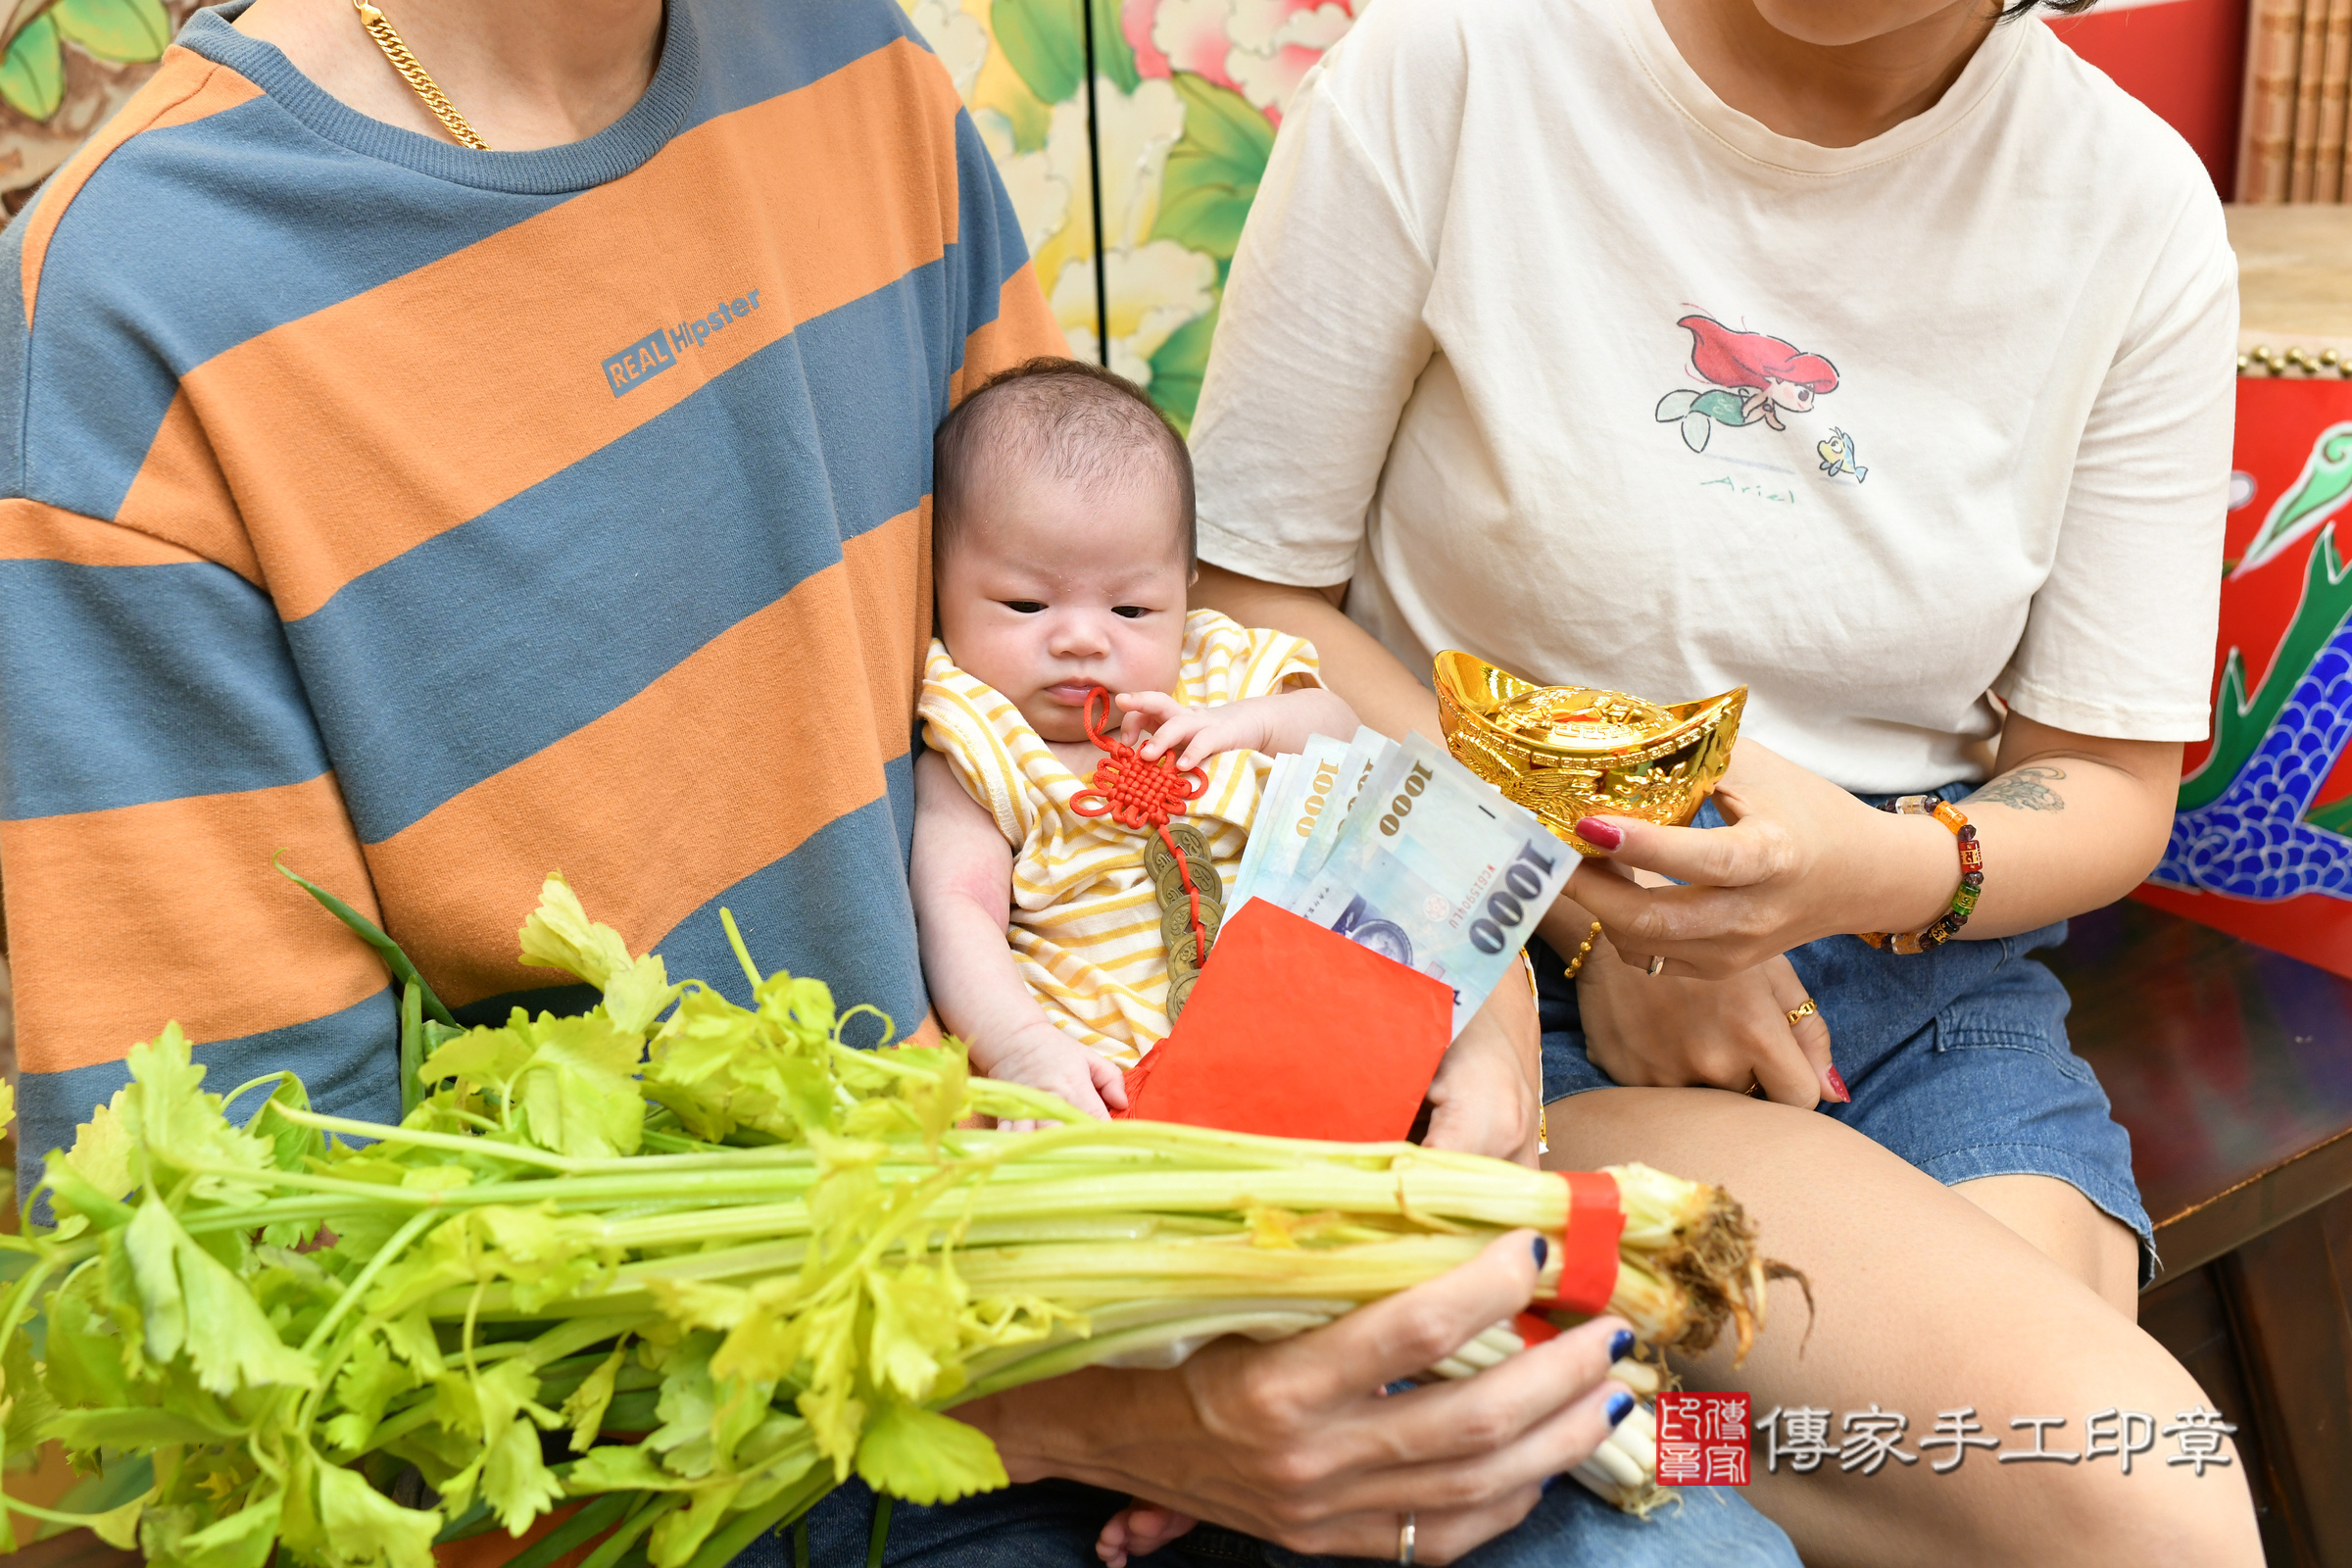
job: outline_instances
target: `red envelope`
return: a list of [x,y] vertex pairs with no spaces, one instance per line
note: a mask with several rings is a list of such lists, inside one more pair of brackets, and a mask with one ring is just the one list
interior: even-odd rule
[[1262,900],[1252,900],[1226,922],[1175,1028],[1126,1077],[1128,1116],[1275,1136],[1352,1142],[1392,1141],[1406,1138],[1450,1039],[1452,988]]

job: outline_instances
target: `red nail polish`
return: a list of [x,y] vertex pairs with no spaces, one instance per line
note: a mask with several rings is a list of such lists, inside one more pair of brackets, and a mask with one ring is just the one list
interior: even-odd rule
[[1587,817],[1579,820],[1573,829],[1577,835],[1604,852],[1613,852],[1621,846],[1624,838],[1623,829],[1598,818]]
[[1835,1102],[1840,1103],[1850,1102],[1851,1098],[1850,1093],[1840,1074],[1834,1064],[1824,1069],[1824,1076],[1831,1093],[1830,1098]]

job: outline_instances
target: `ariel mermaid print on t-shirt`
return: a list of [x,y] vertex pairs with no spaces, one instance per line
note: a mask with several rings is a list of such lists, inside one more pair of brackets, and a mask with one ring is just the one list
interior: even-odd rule
[[[1677,324],[1692,333],[1693,345],[1689,363],[1698,376],[1714,384],[1707,390],[1677,389],[1660,400],[1654,416],[1660,423],[1679,423],[1683,439],[1693,453],[1706,451],[1714,425],[1744,426],[1761,421],[1777,432],[1787,428],[1781,416],[1811,414],[1816,400],[1838,387],[1838,372],[1831,361],[1768,334],[1732,329],[1703,315],[1682,317]],[[1856,465],[1854,438],[1838,429],[1831,441],[1817,444],[1826,477],[1849,474],[1859,482],[1867,470]]]

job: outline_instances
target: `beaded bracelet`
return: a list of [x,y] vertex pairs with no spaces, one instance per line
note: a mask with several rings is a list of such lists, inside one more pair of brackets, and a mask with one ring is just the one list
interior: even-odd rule
[[1595,941],[1603,930],[1602,922],[1594,919],[1578,952],[1565,967],[1564,978],[1574,981],[1590,956]]
[[1897,954],[1917,954],[1941,944],[1958,932],[1966,923],[1981,895],[1983,880],[1983,857],[1976,829],[1959,809],[1933,795],[1904,796],[1886,804],[1882,808],[1899,814],[1932,815],[1954,833],[1958,841],[1961,880],[1944,914],[1917,933],[1858,933],[1862,940],[1875,948],[1889,948]]

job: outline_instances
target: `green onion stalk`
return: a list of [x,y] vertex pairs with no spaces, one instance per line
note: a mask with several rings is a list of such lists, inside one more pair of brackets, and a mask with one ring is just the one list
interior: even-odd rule
[[[889,1045],[889,1020],[784,972],[762,975],[726,923],[752,1005],[632,955],[557,875],[520,930],[523,962],[561,969],[602,991],[586,1014],[461,1030],[403,957],[403,1103],[397,1127],[314,1110],[288,1073],[210,1094],[176,1024],[128,1054],[130,1083],[50,1154],[0,1301],[5,1459],[59,1443],[74,1464],[110,1479],[103,1509],[9,1504],[52,1527],[83,1526],[174,1568],[265,1568],[279,1549],[312,1568],[429,1568],[435,1544],[577,1508],[513,1567],[541,1568],[596,1541],[586,1568],[714,1568],[855,1475],[887,1496],[932,1505],[1007,1484],[993,1444],[948,1412],[971,1398],[1091,1365],[1169,1365],[1230,1334],[1274,1340],[1326,1322],[1469,1261],[1496,1234],[1570,1224],[1563,1178],[1500,1161],[1396,1145],[1294,1142],[1151,1122],[1099,1122],[1048,1095],[973,1076],[955,1043]],[[1701,1350],[1730,1326],[1744,1352],[1764,1310],[1765,1270],[1739,1207],[1720,1192],[1638,1167],[1615,1172],[1627,1216],[1611,1306],[1650,1346]],[[1654,1504],[1654,1445],[1634,1420],[1584,1479],[1626,1506]],[[1432,1371],[1471,1376],[1522,1345],[1533,1320],[1496,1326]],[[859,1050],[843,1027],[871,1013],[885,1037]]]

